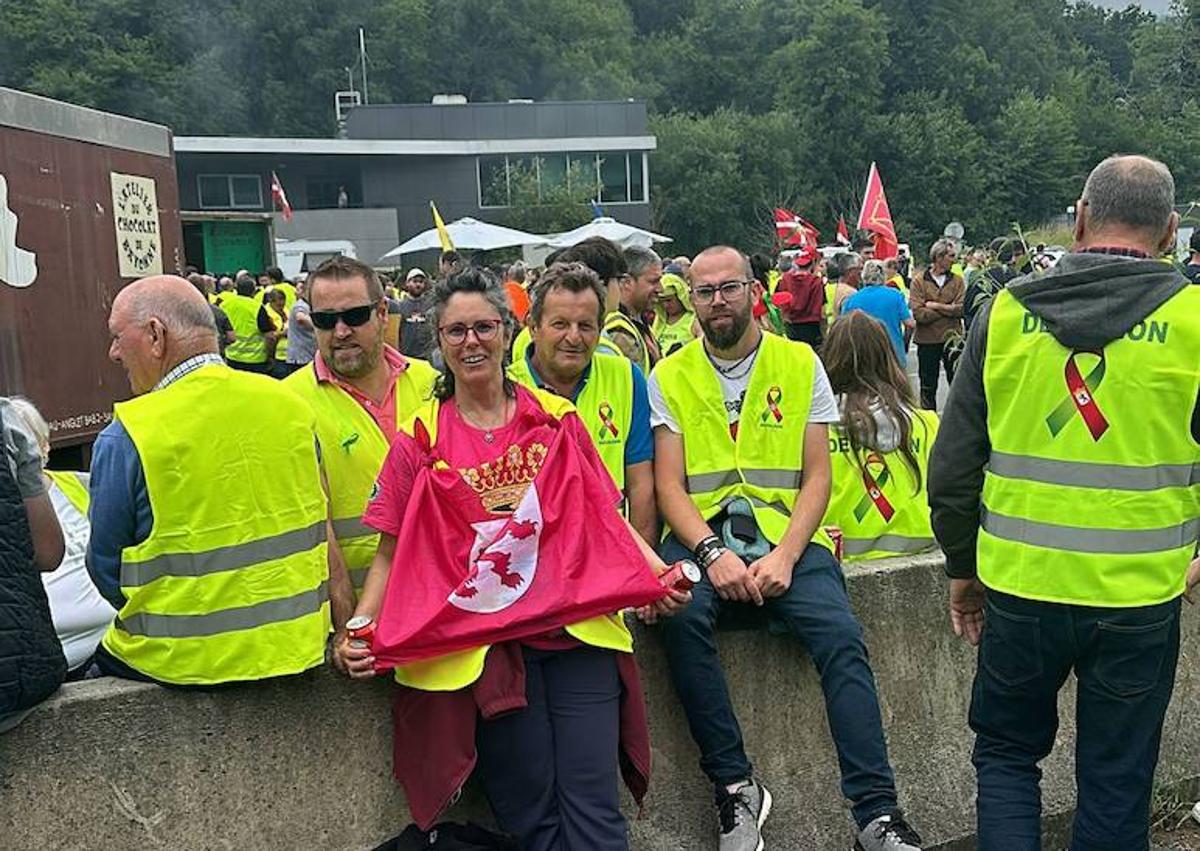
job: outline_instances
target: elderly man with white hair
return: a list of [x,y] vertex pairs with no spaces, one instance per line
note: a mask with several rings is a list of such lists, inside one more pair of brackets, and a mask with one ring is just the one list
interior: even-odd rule
[[229,369],[219,357],[212,315],[204,298],[181,277],[158,276],[136,281],[116,295],[109,318],[111,360],[125,367],[135,398],[115,405],[114,418],[95,443],[90,487],[92,532],[86,563],[96,586],[118,612],[96,653],[96,663],[105,674],[179,685],[207,685],[296,674],[321,664],[330,623],[327,552],[327,509],[322,489],[312,413],[302,400],[270,378]]

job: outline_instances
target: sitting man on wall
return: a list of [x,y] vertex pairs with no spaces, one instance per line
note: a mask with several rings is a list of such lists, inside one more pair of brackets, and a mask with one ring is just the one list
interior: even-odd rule
[[752,320],[752,305],[761,292],[746,257],[734,248],[718,245],[699,254],[691,266],[691,295],[704,335],[660,362],[651,375],[649,389],[655,437],[655,482],[659,508],[670,530],[660,552],[667,563],[693,557],[704,570],[689,607],[661,625],[669,666],[693,737],[701,751],[701,766],[715,787],[722,851],[756,851],[763,846],[760,830],[771,808],[771,794],[757,778],[747,757],[714,640],[714,628],[721,609],[759,607],[804,643],[820,674],[830,728],[842,770],[842,788],[858,825],[857,851],[914,851],[922,842],[899,812],[876,689],[860,626],[851,610],[840,566],[832,554],[832,542],[819,525],[829,500],[831,472],[827,426],[839,420],[837,404],[822,365],[808,345],[763,332]]
[[159,276],[136,281],[117,294],[110,316],[110,358],[126,369],[135,398],[115,405],[113,422],[102,431],[95,444],[90,484],[92,532],[86,564],[96,586],[119,613],[97,649],[96,663],[104,674],[181,685],[207,685],[295,674],[322,664],[329,627],[326,500],[322,491],[313,413],[304,402],[273,379],[227,368],[217,352],[216,330],[206,301],[183,278]]

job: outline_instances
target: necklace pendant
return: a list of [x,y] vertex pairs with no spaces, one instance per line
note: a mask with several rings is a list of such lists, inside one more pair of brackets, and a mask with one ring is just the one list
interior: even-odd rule
[[494,436],[493,432],[489,430],[484,432],[483,438],[486,443],[491,444],[494,440]]

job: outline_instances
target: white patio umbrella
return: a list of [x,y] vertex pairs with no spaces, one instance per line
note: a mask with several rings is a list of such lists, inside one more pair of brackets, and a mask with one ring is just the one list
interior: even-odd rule
[[[465,217],[448,224],[446,228],[456,249],[487,250],[526,245],[542,245],[547,241],[545,237]],[[380,260],[391,259],[400,255],[441,248],[436,228],[431,228],[405,242],[383,255]]]
[[664,243],[674,241],[669,237],[657,234],[641,228],[619,222],[609,217],[599,217],[588,223],[570,231],[548,238],[548,244],[554,248],[566,248],[577,244],[588,238],[599,236],[610,240],[625,248],[633,246],[649,247],[654,243]]

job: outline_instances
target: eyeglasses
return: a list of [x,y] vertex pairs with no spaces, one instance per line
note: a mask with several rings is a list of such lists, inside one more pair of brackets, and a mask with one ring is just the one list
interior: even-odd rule
[[309,315],[314,326],[318,329],[328,331],[334,329],[340,318],[347,326],[356,327],[364,325],[372,317],[377,305],[369,304],[338,311],[311,311]]
[[503,323],[501,320],[479,320],[469,325],[462,323],[457,323],[445,326],[439,326],[438,331],[448,343],[454,346],[459,346],[465,343],[469,334],[473,333],[478,341],[483,342],[490,341],[496,337]]
[[693,301],[698,304],[706,305],[712,303],[718,290],[725,302],[735,302],[742,298],[750,281],[728,281],[716,286],[702,286],[694,287],[691,292]]

